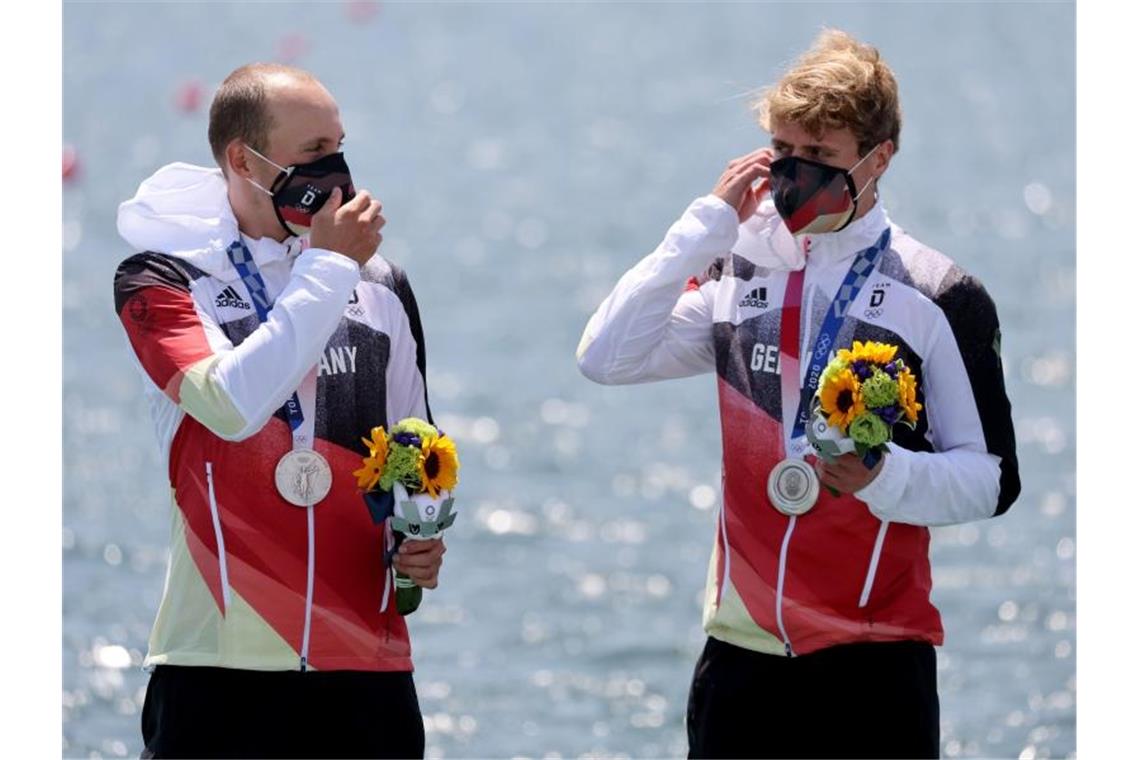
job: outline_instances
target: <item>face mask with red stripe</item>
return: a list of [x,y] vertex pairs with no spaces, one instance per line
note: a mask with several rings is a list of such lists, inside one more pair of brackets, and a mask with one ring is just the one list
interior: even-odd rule
[[875,178],[870,179],[857,193],[852,172],[877,150],[877,145],[848,170],[807,159],[788,156],[771,163],[770,191],[777,210],[792,234],[815,234],[840,231],[854,219],[858,199]]
[[250,179],[251,184],[270,195],[279,221],[288,234],[300,236],[309,232],[312,218],[326,202],[334,188],[340,187],[342,192],[341,205],[354,198],[355,192],[350,172],[342,152],[331,154],[312,162],[282,167],[247,145],[253,154],[275,167],[280,171],[268,190]]

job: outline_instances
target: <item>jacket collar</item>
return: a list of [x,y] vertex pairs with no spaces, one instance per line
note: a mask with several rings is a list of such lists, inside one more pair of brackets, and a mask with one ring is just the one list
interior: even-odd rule
[[805,252],[808,262],[817,262],[825,265],[836,262],[849,260],[861,251],[875,244],[885,228],[891,224],[881,200],[876,199],[875,205],[865,214],[838,232],[815,234],[807,234],[795,237],[799,248]]
[[[244,233],[240,233],[240,237],[252,254],[256,264],[260,267],[270,263],[286,260],[291,261],[298,256],[308,244],[304,239],[294,236],[287,237],[282,243],[270,237],[263,237],[256,240]],[[238,230],[235,221],[234,231]]]
[[860,251],[874,244],[890,222],[881,200],[877,199],[875,205],[865,214],[839,232],[794,236],[789,232],[770,199],[765,199],[752,217],[740,224],[737,243],[733,248],[733,252],[759,266],[779,271],[792,271],[803,269],[808,261],[823,265],[850,260]]

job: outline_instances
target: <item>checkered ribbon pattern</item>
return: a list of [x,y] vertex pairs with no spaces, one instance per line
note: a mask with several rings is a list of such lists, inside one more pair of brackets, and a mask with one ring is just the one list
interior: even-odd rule
[[800,403],[793,426],[793,439],[805,435],[811,401],[816,389],[809,379],[820,377],[848,310],[875,269],[881,255],[890,243],[890,228],[888,225],[874,245],[861,251],[857,254],[826,315],[810,355],[812,362],[805,377],[809,380],[801,390]]
[[844,318],[850,306],[874,270],[880,256],[885,249],[890,237],[890,230],[888,226],[875,245],[860,252],[853,263],[832,304],[832,311],[836,319]]
[[254,261],[252,254],[242,241],[236,241],[227,248],[227,255],[249,292],[261,322],[265,321],[271,307],[266,286]]

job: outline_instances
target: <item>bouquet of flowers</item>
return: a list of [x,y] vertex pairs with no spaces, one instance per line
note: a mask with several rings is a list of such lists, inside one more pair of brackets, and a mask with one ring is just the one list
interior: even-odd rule
[[807,430],[808,438],[819,455],[827,461],[833,461],[836,457],[853,451],[871,467],[876,462],[892,438],[895,425],[902,424],[914,430],[922,405],[916,401],[916,378],[903,361],[895,358],[897,346],[881,343],[855,341],[852,349],[841,349],[823,371],[813,402],[813,418]]
[[[381,426],[373,427],[369,438],[362,439],[369,452],[361,468],[353,472],[374,521],[378,524],[385,523],[386,550],[384,556],[386,579],[381,611],[388,607],[392,557],[403,540],[433,540],[454,522],[456,515],[451,492],[458,483],[459,461],[454,441],[431,424],[418,418],[404,418],[387,431]],[[423,590],[404,574],[396,572],[394,582],[398,611],[406,615],[419,607]]]

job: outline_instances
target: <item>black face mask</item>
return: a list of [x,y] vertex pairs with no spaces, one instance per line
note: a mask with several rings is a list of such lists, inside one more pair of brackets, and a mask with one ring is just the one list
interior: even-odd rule
[[873,153],[873,148],[849,170],[798,157],[785,157],[773,162],[770,167],[770,193],[777,210],[791,233],[795,235],[836,232],[846,227],[854,218],[858,199],[873,180],[869,180],[857,193],[852,172]]
[[278,169],[279,173],[268,190],[250,179],[252,184],[271,196],[278,220],[289,235],[305,235],[311,226],[312,217],[325,203],[334,188],[341,187],[341,204],[347,203],[356,195],[350,173],[343,152],[331,154],[309,163],[281,167],[251,147],[246,145],[252,153]]

